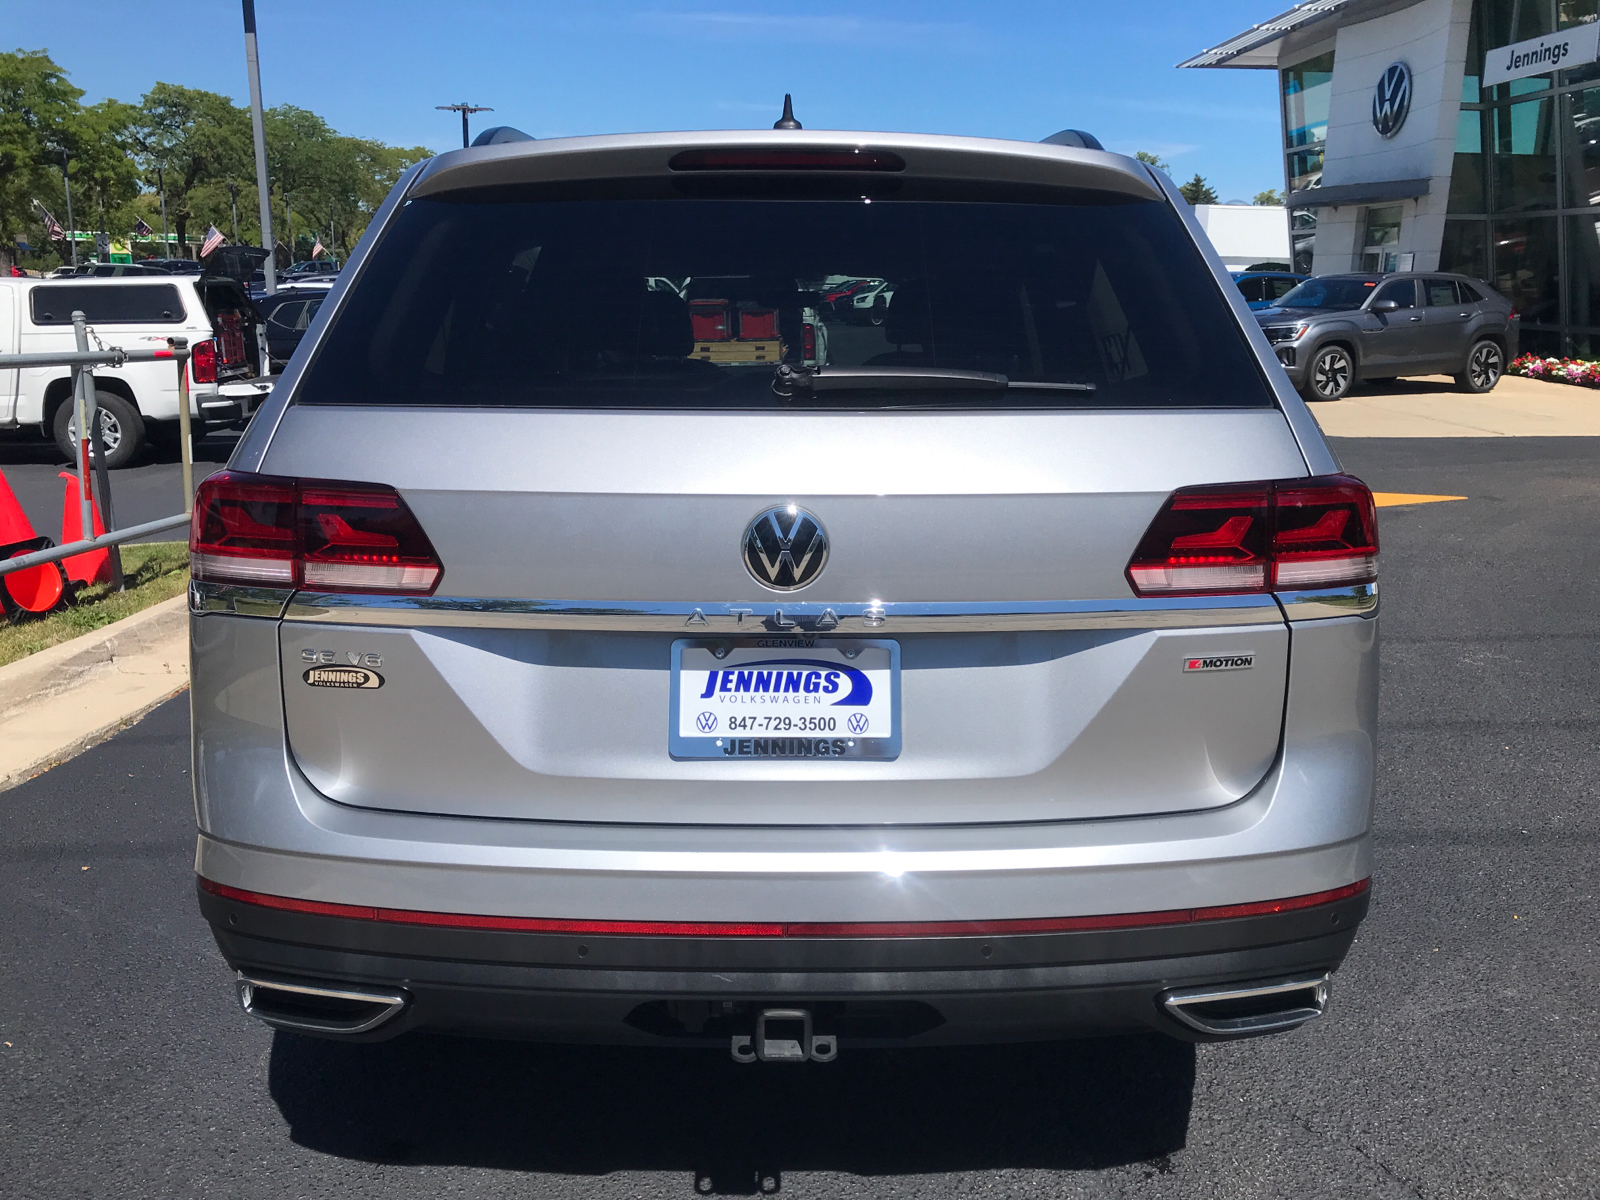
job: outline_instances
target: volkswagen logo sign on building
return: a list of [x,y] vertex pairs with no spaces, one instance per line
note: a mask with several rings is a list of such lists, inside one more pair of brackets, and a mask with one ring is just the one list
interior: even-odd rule
[[1383,138],[1392,138],[1401,130],[1407,117],[1411,100],[1412,80],[1410,68],[1404,62],[1395,62],[1386,69],[1375,89],[1372,108],[1372,125]]
[[813,515],[791,504],[766,510],[754,518],[746,529],[743,546],[745,564],[753,577],[762,585],[775,590],[788,591],[805,587],[819,575],[828,559],[828,543],[826,533]]

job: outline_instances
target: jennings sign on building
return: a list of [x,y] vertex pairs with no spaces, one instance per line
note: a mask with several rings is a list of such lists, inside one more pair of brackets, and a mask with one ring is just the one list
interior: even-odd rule
[[1278,72],[1284,171],[1295,267],[1310,273],[1449,269],[1485,279],[1514,302],[1523,318],[1523,346],[1539,352],[1600,355],[1600,20],[1600,0],[1310,0],[1179,65],[1186,67],[1270,69]]

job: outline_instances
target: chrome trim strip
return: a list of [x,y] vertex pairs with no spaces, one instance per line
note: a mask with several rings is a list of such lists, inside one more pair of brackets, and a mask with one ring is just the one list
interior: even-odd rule
[[594,602],[386,596],[298,592],[283,613],[284,620],[365,625],[579,630],[744,635],[768,633],[963,633],[1083,629],[1136,629],[1278,624],[1283,620],[1275,598],[1266,595],[1046,602],[866,602],[844,603],[761,601],[726,603],[657,602]]
[[217,612],[244,616],[280,619],[293,594],[293,589],[267,588],[191,580],[188,595],[190,613],[194,615]]
[[1379,604],[1377,584],[1372,583],[1346,587],[1310,590],[1277,594],[1288,621],[1300,621],[1352,616],[1373,617],[1377,615]]
[[[1288,1030],[1325,1015],[1331,987],[1331,975],[1325,972],[1319,976],[1277,980],[1231,987],[1215,986],[1170,990],[1161,996],[1163,1007],[1173,1017],[1188,1027],[1213,1036],[1237,1037]],[[1304,991],[1312,992],[1311,1003],[1261,1014],[1233,1017],[1210,1017],[1188,1011],[1189,1005],[1241,1000]]]

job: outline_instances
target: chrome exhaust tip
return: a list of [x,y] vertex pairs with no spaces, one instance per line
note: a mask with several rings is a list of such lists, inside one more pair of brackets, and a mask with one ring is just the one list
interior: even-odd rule
[[1210,1036],[1236,1038],[1290,1030],[1325,1015],[1331,987],[1330,973],[1317,975],[1224,986],[1175,989],[1162,993],[1161,1002],[1166,1011],[1185,1026]]
[[323,1035],[358,1035],[376,1030],[399,1015],[409,1003],[409,995],[403,991],[368,989],[343,985],[335,987],[267,978],[240,971],[237,977],[238,998],[245,1013],[272,1027]]

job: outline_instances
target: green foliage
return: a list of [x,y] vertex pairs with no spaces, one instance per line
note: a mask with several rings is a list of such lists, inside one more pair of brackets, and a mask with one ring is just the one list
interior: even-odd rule
[[1278,206],[1283,204],[1284,200],[1282,193],[1274,189],[1269,189],[1256,194],[1253,200],[1253,204],[1259,206]]
[[1189,182],[1179,186],[1178,191],[1190,205],[1210,204],[1218,203],[1218,195],[1201,175],[1197,173]]
[[1139,161],[1159,170],[1170,173],[1170,165],[1155,154],[1141,150],[1136,152],[1135,158]]
[[[164,190],[169,228],[179,241],[200,240],[212,224],[230,238],[246,243],[262,244],[249,110],[216,93],[159,81],[136,105],[110,99],[85,109],[82,94],[42,49],[0,55],[0,265],[20,238],[40,248],[50,247],[32,203],[37,198],[63,223],[67,222],[61,174],[62,148],[67,152],[76,227],[104,229],[120,240],[141,217],[160,230],[160,189]],[[401,148],[339,134],[313,112],[285,104],[264,114],[275,239],[291,244],[302,235],[321,238],[333,258],[345,259],[402,170],[433,153],[424,147]],[[48,250],[28,265],[53,267],[59,259]]]
[[25,616],[12,626],[0,621],[0,666],[48,647],[92,631],[185,591],[188,579],[188,548],[186,542],[162,542],[123,546],[121,551],[126,590],[118,594],[107,584],[88,585],[75,592],[63,609],[39,617]]

